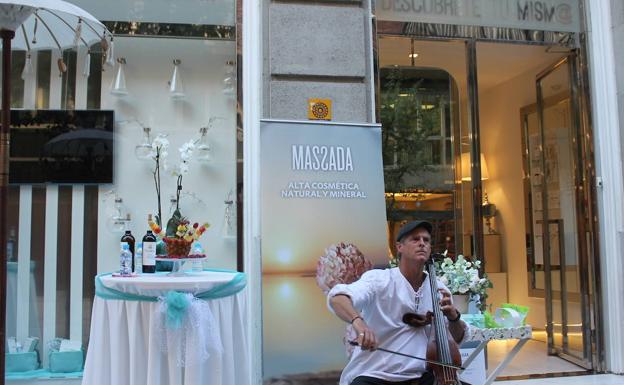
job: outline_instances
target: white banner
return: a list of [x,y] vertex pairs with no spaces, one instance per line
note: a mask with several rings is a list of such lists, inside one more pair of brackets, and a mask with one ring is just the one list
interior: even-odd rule
[[[322,372],[338,378],[347,358],[344,344],[345,324],[328,311],[324,292],[333,279],[354,279],[365,266],[357,263],[361,254],[374,266],[388,267],[388,248],[381,146],[381,129],[379,125],[281,121],[261,121],[261,166],[263,298],[263,358],[265,379],[284,379],[287,375],[312,376]],[[321,262],[322,256],[330,259],[339,255],[345,256],[345,265]],[[317,266],[323,266],[323,272],[317,280]]]
[[393,21],[434,23],[460,25],[483,26],[494,27],[566,32],[580,32],[581,28],[580,12],[578,0],[375,0],[375,13],[378,20]]

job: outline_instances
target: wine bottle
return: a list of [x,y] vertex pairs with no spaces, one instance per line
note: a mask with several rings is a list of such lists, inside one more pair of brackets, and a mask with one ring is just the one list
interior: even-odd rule
[[134,273],[135,259],[135,239],[130,230],[126,230],[124,235],[121,238],[121,244],[123,249],[123,243],[127,243],[129,247],[129,250],[131,254],[131,268]]
[[156,238],[153,234],[151,230],[148,230],[146,234],[142,240],[143,245],[142,254],[142,267],[143,273],[155,273],[156,242]]

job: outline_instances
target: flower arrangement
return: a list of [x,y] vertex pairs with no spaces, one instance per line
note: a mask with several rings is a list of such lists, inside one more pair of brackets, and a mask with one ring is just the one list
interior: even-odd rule
[[453,294],[467,294],[472,298],[476,298],[482,305],[487,297],[487,289],[494,287],[484,272],[483,277],[479,277],[480,261],[476,261],[472,262],[466,259],[460,253],[454,262],[449,256],[442,261],[435,261],[436,272],[441,282],[446,285]]
[[350,243],[341,242],[335,245],[329,246],[325,251],[325,255],[320,257],[317,266],[316,283],[326,295],[336,284],[348,284],[353,282],[360,278],[363,273],[373,268],[372,263],[362,254],[356,246]]
[[[160,227],[162,224],[161,188],[161,181],[160,174],[161,166],[165,171],[167,168],[167,162],[168,150],[170,143],[165,134],[158,134],[152,142],[149,157],[154,160],[155,164],[153,175],[156,192],[157,196],[158,212],[156,216],[156,222]],[[182,191],[182,184],[183,176],[189,172],[189,164],[193,154],[197,140],[193,139],[183,144],[178,150],[180,154],[180,162],[178,166],[174,168],[172,172],[173,176],[177,178],[176,187],[176,211],[179,211],[179,207],[180,195]]]
[[180,163],[173,171],[173,175],[177,177],[176,190],[176,210],[179,210],[180,195],[182,191],[182,184],[183,176],[188,173],[189,169],[189,163],[192,157],[195,147],[197,140],[191,140],[183,144],[178,150],[180,154]]
[[169,142],[165,134],[158,134],[151,143],[151,149],[149,155],[150,158],[154,160],[155,164],[153,175],[157,197],[157,206],[158,212],[156,216],[156,223],[160,226],[162,223],[161,192],[161,187],[160,168],[162,163],[163,168],[166,169],[166,160],[168,153]]
[[[155,217],[155,221],[148,219],[148,224],[154,234],[164,242],[167,255],[172,258],[180,258],[188,256],[191,245],[193,241],[199,239],[209,226],[209,224],[205,223],[200,226],[197,222],[191,226],[189,221],[181,214],[179,207],[183,176],[189,172],[189,166],[197,140],[191,140],[183,144],[178,150],[180,154],[180,162],[172,171],[173,176],[177,177],[176,186],[176,207],[172,216],[167,222],[164,233],[163,230],[163,224],[161,200],[161,166],[165,171],[167,168],[167,162],[168,150],[170,143],[165,134],[158,134],[152,142],[149,157],[154,160],[155,164],[153,171],[153,175],[157,198],[157,208],[158,212]],[[164,254],[164,250],[158,252]]]
[[[372,263],[362,254],[356,246],[350,243],[340,242],[325,249],[325,254],[319,258],[317,265],[316,282],[325,295],[337,284],[349,284],[359,279],[363,273],[373,268]],[[347,342],[358,338],[352,324],[347,324],[343,341],[347,356],[351,357],[354,347]]]

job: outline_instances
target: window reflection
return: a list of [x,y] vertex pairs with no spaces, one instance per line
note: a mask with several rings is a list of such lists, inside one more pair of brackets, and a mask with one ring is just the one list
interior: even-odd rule
[[26,58],[26,51],[14,51],[11,56],[11,108],[23,108],[24,90],[24,86],[25,82],[22,78],[22,73],[24,66]]
[[382,125],[382,133],[384,172],[386,187],[387,215],[389,223],[390,245],[394,244],[392,236],[404,221],[417,218],[430,220],[434,225],[434,250],[448,250],[452,255],[455,251],[455,214],[453,208],[454,171],[453,162],[454,157],[452,140],[453,122],[452,115],[458,113],[451,107],[457,105],[457,101],[452,100],[452,96],[457,94],[455,82],[445,70],[399,66],[389,66],[380,69],[380,114]]
[[45,109],[49,108],[50,90],[51,65],[52,55],[50,50],[37,51],[36,82],[36,94],[35,98],[36,108],[41,109]]

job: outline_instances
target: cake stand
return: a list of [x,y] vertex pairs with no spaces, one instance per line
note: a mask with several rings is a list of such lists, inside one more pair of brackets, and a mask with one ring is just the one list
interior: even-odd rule
[[173,267],[171,272],[166,275],[169,276],[188,276],[189,274],[185,272],[181,269],[183,263],[187,261],[202,261],[207,257],[204,255],[200,256],[194,257],[172,258],[164,256],[157,256],[155,259],[156,261],[171,262],[173,263]]

